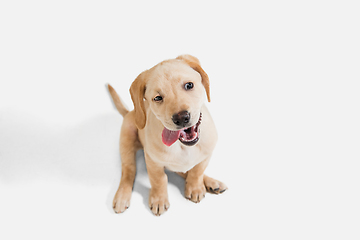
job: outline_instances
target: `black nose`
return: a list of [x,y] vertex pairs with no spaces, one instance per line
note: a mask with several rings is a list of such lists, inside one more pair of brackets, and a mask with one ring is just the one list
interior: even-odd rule
[[173,122],[177,125],[180,126],[185,127],[188,122],[189,124],[190,118],[190,113],[187,111],[182,111],[178,113],[173,115],[172,118]]

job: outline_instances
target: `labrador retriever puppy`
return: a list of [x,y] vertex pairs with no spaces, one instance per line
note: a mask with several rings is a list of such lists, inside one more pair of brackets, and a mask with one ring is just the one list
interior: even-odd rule
[[113,208],[116,213],[122,213],[130,206],[130,202],[136,170],[136,151],[143,148],[147,170],[151,185],[149,200],[149,206],[154,215],[159,216],[169,209],[167,186],[167,176],[164,172],[165,168],[175,172],[186,179],[185,197],[193,202],[198,203],[204,198],[206,191],[217,194],[224,192],[227,188],[224,183],[204,175],[204,171],[208,164],[217,140],[217,134],[214,123],[204,103],[206,93],[208,102],[210,100],[209,77],[201,67],[198,59],[189,55],[182,55],[174,59],[163,61],[152,68],[141,73],[130,86],[130,93],[134,106],[134,110],[129,112],[124,106],[114,89],[108,84],[108,88],[117,109],[124,118],[121,130],[120,143],[120,151],[122,171],[120,184],[113,201]]

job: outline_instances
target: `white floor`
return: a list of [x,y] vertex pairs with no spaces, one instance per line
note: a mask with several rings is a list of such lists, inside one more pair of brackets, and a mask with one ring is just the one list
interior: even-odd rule
[[[160,239],[209,238],[216,239],[359,239],[360,211],[360,150],[360,84],[359,5],[354,1],[315,1],[292,3],[281,1],[266,1],[243,3],[226,1],[221,3],[197,2],[182,2],[175,6],[167,2],[92,2],[75,0],[58,2],[38,1],[7,1],[0,4],[0,239],[102,239],[156,236]],[[168,172],[170,208],[162,217],[154,217],[147,207],[150,186],[142,153],[137,154],[138,170],[130,207],[124,214],[116,215],[111,206],[120,179],[119,134],[122,118],[115,109],[105,87],[105,83],[111,83],[128,106],[132,106],[128,90],[131,83],[139,73],[161,61],[185,53],[192,54],[199,58],[210,78],[212,102],[207,104],[219,131],[219,141],[206,173],[226,183],[230,189],[221,196],[208,194],[201,203],[195,204],[184,199],[184,181],[174,173]]]

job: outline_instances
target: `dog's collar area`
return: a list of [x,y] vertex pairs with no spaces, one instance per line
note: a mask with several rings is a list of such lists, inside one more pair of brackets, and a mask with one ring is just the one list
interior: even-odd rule
[[194,126],[176,131],[172,131],[165,128],[164,129],[162,133],[162,140],[165,145],[170,146],[177,140],[178,140],[183,144],[187,146],[192,146],[196,144],[199,140],[199,136],[200,130],[199,126],[200,126],[202,118],[202,113],[200,113],[200,116],[198,121]]

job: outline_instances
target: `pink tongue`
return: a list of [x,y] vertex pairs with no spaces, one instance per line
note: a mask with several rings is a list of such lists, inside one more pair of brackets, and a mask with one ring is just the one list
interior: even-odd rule
[[173,131],[169,130],[166,128],[165,127],[162,133],[162,141],[165,145],[170,146],[175,142],[177,141],[180,135],[180,130],[178,131]]

